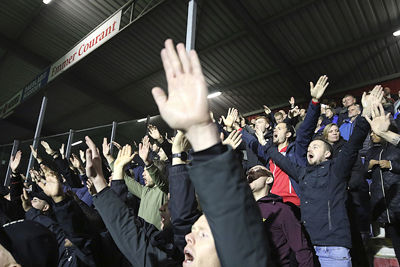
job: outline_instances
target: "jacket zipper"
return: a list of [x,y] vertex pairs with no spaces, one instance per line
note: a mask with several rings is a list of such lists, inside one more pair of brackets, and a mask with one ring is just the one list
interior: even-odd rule
[[292,189],[290,178],[288,178],[289,180],[289,192],[292,193],[291,187]]
[[330,200],[328,200],[328,216],[329,230],[332,230],[331,215],[330,204]]
[[[384,199],[384,200],[386,211],[388,222],[389,223],[391,223],[390,216],[389,217],[389,212],[386,199],[384,188],[384,184],[382,170],[380,169],[381,186]],[[383,154],[383,149],[382,149],[379,156],[379,161],[381,160],[382,152]]]

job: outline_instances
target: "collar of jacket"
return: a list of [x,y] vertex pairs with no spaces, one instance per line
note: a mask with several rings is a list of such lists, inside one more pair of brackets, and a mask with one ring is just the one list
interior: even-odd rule
[[317,165],[308,165],[307,170],[308,173],[313,171],[317,169],[327,167],[331,162],[330,158],[329,160],[323,162]]
[[291,144],[290,142],[286,151],[287,152],[294,148],[295,146],[295,142],[291,142]]
[[258,202],[267,203],[272,202],[274,204],[277,202],[283,202],[282,196],[281,198],[280,196],[270,193],[266,196],[265,196],[262,198],[256,201]]

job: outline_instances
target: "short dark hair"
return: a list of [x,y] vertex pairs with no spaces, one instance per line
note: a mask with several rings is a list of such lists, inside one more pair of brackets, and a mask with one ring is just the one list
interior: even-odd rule
[[333,152],[333,148],[331,144],[326,140],[322,137],[324,136],[318,136],[312,140],[314,141],[318,140],[323,142],[325,147],[331,154],[330,158],[332,156]]
[[289,138],[289,142],[292,142],[295,138],[296,134],[296,130],[295,129],[290,123],[284,121],[280,123],[282,123],[285,124],[287,129],[291,134],[291,136]]

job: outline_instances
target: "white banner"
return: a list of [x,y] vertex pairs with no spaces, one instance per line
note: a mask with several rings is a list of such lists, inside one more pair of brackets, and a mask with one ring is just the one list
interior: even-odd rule
[[89,35],[77,45],[72,49],[64,56],[57,61],[50,67],[50,71],[48,81],[49,82],[73,65],[96,49],[102,45],[108,40],[118,33],[120,25],[122,10],[116,14],[112,17],[106,21],[98,28]]

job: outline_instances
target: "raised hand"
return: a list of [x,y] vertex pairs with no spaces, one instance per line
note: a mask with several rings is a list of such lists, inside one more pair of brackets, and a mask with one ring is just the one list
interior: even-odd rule
[[368,117],[366,117],[366,119],[369,123],[373,132],[378,135],[382,135],[382,133],[387,132],[389,128],[390,124],[390,112],[386,115],[383,107],[382,104],[377,105],[373,105],[372,109],[371,110],[372,120]]
[[118,143],[116,141],[112,141],[112,144],[119,150],[123,149],[122,148],[122,146]]
[[15,156],[11,156],[10,161],[10,167],[13,173],[17,173],[16,172],[19,166],[21,159],[22,152],[21,151],[17,151],[16,155]]
[[166,139],[168,143],[173,144],[173,138],[175,137],[169,138],[168,139],[168,134],[166,131],[165,135],[165,139]]
[[103,140],[102,147],[102,151],[103,155],[106,159],[108,163],[110,163],[114,161],[114,159],[112,155],[110,153],[110,143],[108,143],[107,138],[104,138]]
[[192,50],[188,53],[183,44],[177,44],[177,52],[175,49],[172,40],[168,39],[165,43],[165,47],[161,52],[161,56],[168,84],[168,96],[161,88],[157,87],[153,88],[152,93],[159,110],[162,117],[171,128],[184,131],[192,145],[195,151],[202,150],[211,146],[219,142],[218,134],[216,126],[212,122],[209,111],[207,96],[208,92],[206,84],[199,60],[196,52]]
[[139,155],[141,159],[142,159],[146,166],[150,165],[150,162],[148,158],[149,153],[150,149],[150,145],[149,138],[147,135],[143,138],[142,143],[139,144]]
[[322,96],[325,91],[325,90],[329,84],[329,82],[327,82],[328,78],[326,75],[322,75],[324,76],[321,76],[315,85],[311,82],[310,83],[310,93],[313,101],[315,102],[319,102],[319,100]]
[[256,128],[256,130],[255,134],[258,140],[261,145],[265,145],[267,143],[264,137],[264,135],[262,131],[260,129]]
[[107,140],[107,138],[103,138],[102,148],[102,152],[104,157],[110,156],[110,145]]
[[88,189],[89,194],[92,196],[96,195],[97,193],[96,189],[92,181],[92,180],[89,179],[86,181],[86,185]]
[[172,147],[172,153],[175,154],[188,151],[190,148],[190,144],[188,140],[183,133],[183,132],[178,130],[173,142]]
[[32,208],[32,205],[27,192],[25,188],[23,188],[23,194],[21,194],[21,198],[22,206],[25,212],[26,212]]
[[45,148],[45,152],[50,155],[54,155],[55,152],[49,145],[46,141],[41,141],[40,144]]
[[34,149],[32,144],[31,146],[30,144],[30,147],[32,155],[36,160],[39,165],[43,160],[42,159],[38,154],[37,149]]
[[164,140],[157,127],[153,125],[149,125],[148,128],[150,137],[151,137],[159,143],[162,144]]
[[231,129],[233,124],[236,120],[238,117],[238,112],[237,110],[233,108],[229,108],[228,113],[226,117],[222,116],[223,121],[225,125],[229,129]]
[[44,176],[42,177],[36,170],[32,169],[29,170],[30,176],[33,182],[38,183],[41,179],[45,180]]
[[223,145],[230,145],[234,150],[241,144],[242,140],[242,134],[238,131],[235,130],[231,132],[228,137],[224,140],[222,139],[224,138],[223,133],[221,133],[221,137]]
[[300,114],[300,108],[299,110],[298,106],[295,106],[294,108],[289,111],[289,118],[293,118],[296,117]]
[[48,167],[43,164],[41,164],[41,168],[44,173],[45,180],[43,179],[38,179],[40,180],[36,182],[42,189],[46,195],[50,197],[57,203],[63,200],[64,198],[64,193],[61,186],[61,183],[58,176],[56,172],[52,170]]
[[126,165],[133,160],[135,154],[132,154],[132,147],[129,145],[125,145],[119,152],[117,157],[114,163],[114,168],[121,167],[119,168],[123,168]]
[[[88,147],[86,151],[86,174],[89,179],[92,179],[93,184],[94,184],[97,191],[98,192],[99,192],[108,186],[104,178],[102,167],[102,163],[100,154],[98,149],[92,140],[87,136],[86,135],[85,140]],[[107,143],[107,139],[105,137],[105,143]],[[103,149],[104,147],[104,141],[103,143]]]
[[86,162],[85,156],[85,152],[81,150],[79,150],[79,152],[80,158],[83,164]]
[[59,150],[60,154],[63,160],[64,158],[65,160],[65,145],[63,142]]
[[365,91],[363,94],[361,100],[363,108],[363,112],[362,115],[369,118],[371,115],[372,110],[374,105],[378,106],[382,101],[383,95],[384,94],[383,89],[381,85],[376,85],[370,93],[368,96]]
[[264,105],[263,104],[263,108],[266,115],[267,115],[271,114],[271,110],[268,106]]
[[294,108],[295,100],[293,96],[289,99],[289,102],[291,106],[291,108]]
[[82,166],[80,161],[78,157],[74,154],[72,154],[71,158],[70,156],[70,161],[73,167],[77,169],[81,168]]
[[72,154],[71,158],[70,156],[70,161],[73,167],[77,169],[78,170],[80,175],[84,175],[85,174],[85,170],[81,162],[77,156],[78,155]]

